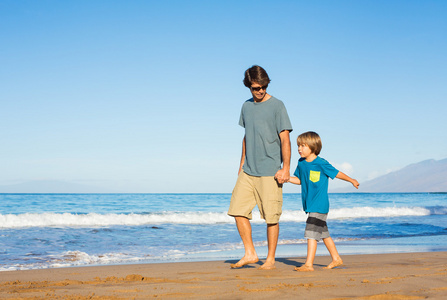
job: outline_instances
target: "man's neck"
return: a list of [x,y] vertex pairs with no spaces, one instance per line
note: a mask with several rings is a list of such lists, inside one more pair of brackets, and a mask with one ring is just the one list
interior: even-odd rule
[[256,103],[259,103],[264,102],[270,99],[272,96],[266,93],[263,98],[259,100],[254,97],[253,98]]

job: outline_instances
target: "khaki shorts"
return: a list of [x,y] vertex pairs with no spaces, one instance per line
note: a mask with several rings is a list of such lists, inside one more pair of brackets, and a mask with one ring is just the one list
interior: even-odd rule
[[257,204],[261,217],[268,224],[274,224],[278,223],[282,212],[282,205],[283,201],[282,194],[282,184],[278,184],[274,176],[257,177],[249,175],[244,172],[241,172],[238,177],[235,187],[232,194],[228,215],[235,217],[236,216],[242,216],[252,220],[252,211]]

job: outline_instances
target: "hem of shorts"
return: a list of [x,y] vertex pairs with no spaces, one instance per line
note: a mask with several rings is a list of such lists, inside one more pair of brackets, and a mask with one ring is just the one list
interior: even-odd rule
[[244,217],[250,220],[252,220],[252,217],[244,216],[246,215],[237,214],[233,214],[227,213],[228,216],[235,217]]
[[311,240],[321,241],[327,238],[330,238],[330,236],[326,237],[322,237],[318,239],[316,238],[310,237],[306,237],[306,236],[303,238],[308,239],[313,239]]
[[275,222],[267,222],[264,218],[265,223],[269,225],[279,224],[279,221]]

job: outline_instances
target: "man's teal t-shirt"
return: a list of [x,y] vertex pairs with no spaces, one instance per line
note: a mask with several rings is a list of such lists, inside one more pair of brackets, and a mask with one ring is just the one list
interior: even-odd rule
[[272,96],[271,98],[263,102],[258,103],[251,99],[247,100],[242,106],[239,124],[245,128],[246,154],[243,169],[247,174],[254,176],[274,176],[277,171],[281,169],[282,158],[281,151],[281,142],[279,133],[285,130],[292,131],[292,126],[283,102]]
[[329,211],[328,183],[328,178],[334,179],[337,175],[339,171],[323,158],[318,157],[311,162],[307,162],[303,157],[299,160],[298,165],[295,171],[294,175],[300,179],[301,183],[301,190],[303,209],[306,213],[318,213],[327,214]]

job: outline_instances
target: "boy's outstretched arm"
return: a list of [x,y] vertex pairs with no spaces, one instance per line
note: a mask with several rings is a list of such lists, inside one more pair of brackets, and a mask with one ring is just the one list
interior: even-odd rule
[[288,182],[298,185],[301,185],[301,182],[299,178],[295,177],[290,177]]
[[358,181],[354,179],[353,179],[347,175],[342,172],[339,171],[339,172],[336,177],[337,178],[350,182],[354,187],[358,189],[359,185]]

